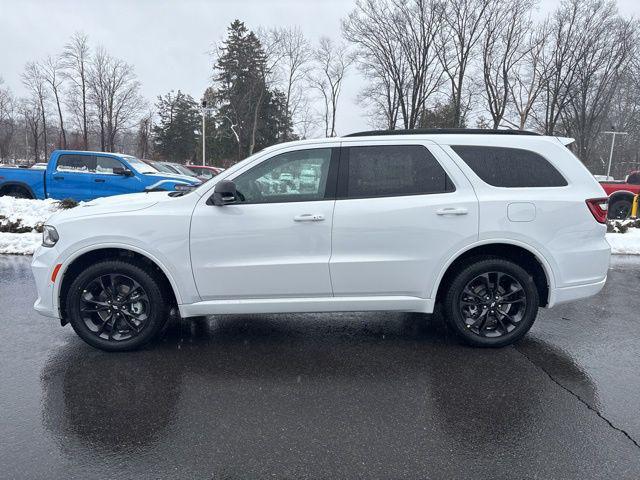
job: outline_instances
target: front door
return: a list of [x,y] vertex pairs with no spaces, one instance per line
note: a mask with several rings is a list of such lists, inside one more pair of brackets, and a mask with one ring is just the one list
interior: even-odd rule
[[[292,150],[274,155],[225,179],[235,181],[237,190],[237,202],[220,207],[207,202],[210,195],[205,195],[195,208],[192,219],[190,239],[192,268],[199,293],[203,301],[229,299],[295,297],[323,297],[332,295],[329,266],[338,149],[336,144],[323,147]],[[311,180],[310,171],[318,174]]]
[[451,256],[478,238],[478,200],[468,180],[444,151],[434,144],[407,140],[403,141],[359,142],[344,142],[341,155],[340,176],[335,209],[330,269],[335,296],[403,296],[430,298],[438,273]]
[[121,174],[114,173],[114,169],[121,172],[129,170],[121,161],[113,157],[108,156],[98,155],[96,158],[96,173],[94,177],[95,188],[94,193],[94,197],[102,197],[130,193],[142,190],[139,179],[132,175],[129,176]]

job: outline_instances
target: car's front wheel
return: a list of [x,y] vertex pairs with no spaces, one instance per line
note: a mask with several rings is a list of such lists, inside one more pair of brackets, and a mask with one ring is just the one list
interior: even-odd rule
[[80,273],[74,280],[69,289],[66,300],[66,314],[75,332],[87,343],[97,348],[108,351],[122,351],[135,349],[152,340],[162,328],[167,318],[167,308],[158,281],[144,269],[135,264],[119,260],[113,260],[95,264]]
[[518,265],[510,261],[497,258],[489,258],[476,261],[463,268],[453,277],[444,301],[445,314],[451,327],[466,343],[476,346],[497,347],[508,345],[520,339],[528,332],[536,318],[539,302],[539,296],[534,280],[528,272]]

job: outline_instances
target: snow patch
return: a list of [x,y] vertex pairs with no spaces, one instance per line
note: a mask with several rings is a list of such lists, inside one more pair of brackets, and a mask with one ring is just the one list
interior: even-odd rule
[[[58,210],[58,204],[56,200],[50,199],[42,200],[18,199],[8,196],[4,196],[0,198],[0,223],[20,221],[21,226],[33,228],[40,223],[44,223],[52,214]],[[0,232],[0,254],[32,255],[41,243],[42,233],[33,232],[19,233]]]
[[631,228],[625,233],[607,233],[606,238],[611,247],[612,254],[629,254],[640,255],[640,228]]
[[0,232],[0,254],[28,255],[32,255],[41,244],[42,240],[42,234],[34,232],[26,233],[14,233]]

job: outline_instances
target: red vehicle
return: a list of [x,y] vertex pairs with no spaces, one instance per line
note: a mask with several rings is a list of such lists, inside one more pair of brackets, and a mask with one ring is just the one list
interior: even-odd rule
[[634,196],[640,192],[640,171],[635,171],[630,173],[624,181],[605,181],[600,183],[609,197],[608,217],[612,219],[624,219],[628,217],[631,212],[632,205]]
[[209,180],[220,173],[225,169],[218,167],[198,165],[186,165],[186,167],[204,181]]

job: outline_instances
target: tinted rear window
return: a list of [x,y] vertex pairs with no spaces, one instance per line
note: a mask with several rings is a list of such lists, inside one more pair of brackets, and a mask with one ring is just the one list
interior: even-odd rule
[[559,187],[566,186],[567,182],[558,170],[539,154],[527,150],[511,148],[480,146],[450,146],[483,181],[493,186],[513,188],[520,187]]
[[358,198],[442,193],[456,190],[442,167],[426,147],[416,145],[388,145],[384,146],[373,146],[351,147],[347,149],[348,155],[348,176],[347,197],[352,198]]

